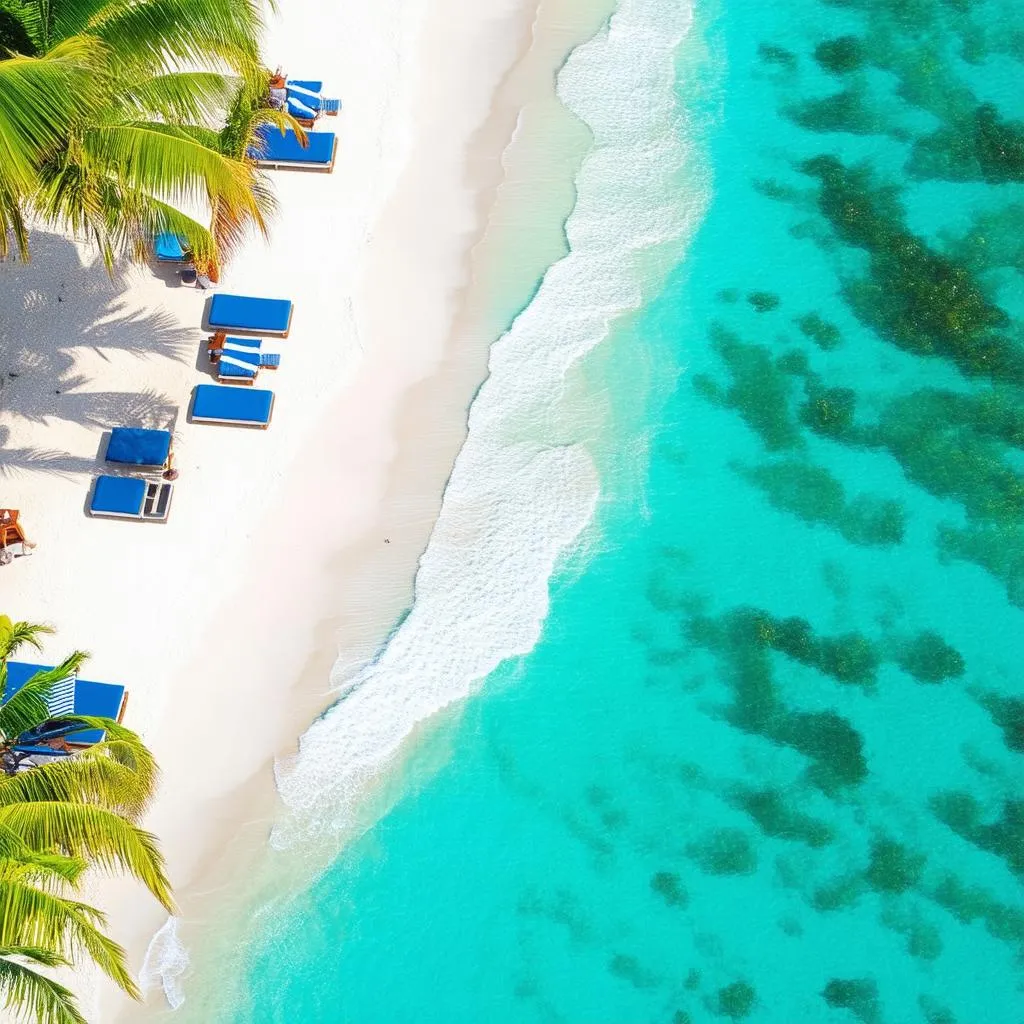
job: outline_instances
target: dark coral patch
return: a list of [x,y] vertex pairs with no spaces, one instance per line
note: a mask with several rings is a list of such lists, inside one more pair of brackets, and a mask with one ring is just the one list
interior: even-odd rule
[[937,818],[963,838],[981,849],[1000,857],[1015,874],[1024,876],[1024,799],[1011,799],[1004,801],[1001,815],[993,821],[986,821],[981,806],[974,796],[964,792],[947,792],[934,797],[931,802],[932,809]]
[[653,875],[650,882],[651,889],[660,896],[669,906],[678,907],[686,907],[689,902],[689,895],[678,874],[666,871],[660,871]]
[[779,306],[780,302],[779,296],[773,293],[760,291],[747,294],[747,301],[757,312],[762,313],[771,311],[775,309]]
[[757,866],[757,858],[753,845],[745,832],[735,828],[720,828],[713,831],[687,846],[687,852],[705,873],[716,875],[740,875],[753,873]]
[[918,885],[926,859],[924,855],[911,852],[903,844],[887,838],[880,838],[872,844],[870,863],[865,873],[866,882],[877,892],[893,894],[906,892]]
[[813,848],[821,848],[833,840],[832,829],[826,824],[792,807],[778,791],[766,789],[741,791],[735,795],[733,802],[742,809],[754,820],[765,835],[789,841],[801,842]]
[[745,981],[737,981],[720,989],[717,994],[714,1012],[720,1016],[735,1020],[745,1019],[754,1009],[757,999],[755,989]]
[[982,697],[981,702],[988,711],[996,725],[1001,729],[1004,742],[1009,750],[1019,753],[1024,753],[1024,699],[1007,697],[993,694]]
[[931,683],[939,683],[945,680],[962,676],[965,670],[965,664],[961,655],[939,635],[932,631],[924,631],[901,644],[897,652],[896,660],[900,667],[920,682]]
[[819,315],[813,312],[800,317],[797,324],[802,333],[809,338],[820,348],[827,351],[837,348],[842,342],[842,335],[836,326]]
[[824,70],[836,75],[844,75],[860,69],[865,64],[865,55],[862,42],[856,36],[843,36],[822,42],[814,49],[814,59]]
[[847,1009],[864,1024],[873,1024],[880,1019],[880,1012],[877,983],[872,979],[867,978],[849,979],[832,978],[826,985],[822,993],[823,998],[832,1007]]
[[802,164],[803,171],[819,180],[819,209],[840,240],[869,254],[870,266],[867,276],[848,280],[845,291],[847,301],[861,320],[888,341],[918,356],[938,356],[953,361],[966,375],[1017,383],[1024,382],[1024,352],[999,333],[1011,323],[1006,313],[987,298],[981,286],[967,267],[943,255],[906,228],[895,190],[875,183],[868,169],[847,167],[834,156],[819,156]]

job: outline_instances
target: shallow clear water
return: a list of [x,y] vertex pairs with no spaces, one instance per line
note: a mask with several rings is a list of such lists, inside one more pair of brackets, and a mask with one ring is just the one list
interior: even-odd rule
[[[1024,591],[1024,337],[1024,92],[1024,12],[1010,2],[698,2],[690,32],[673,44],[677,69],[675,130],[703,154],[690,181],[650,204],[675,225],[629,268],[642,308],[618,313],[608,338],[569,379],[577,430],[564,410],[507,430],[507,437],[582,441],[598,469],[601,502],[580,547],[554,578],[542,635],[529,654],[503,661],[445,734],[426,741],[451,748],[441,769],[430,756],[409,762],[409,793],[317,881],[260,924],[244,962],[246,1001],[222,1016],[227,1021],[660,1022],[713,1021],[1016,1024],[1023,1018],[1020,963],[1024,951],[1021,646]],[[656,33],[680,13],[678,3],[622,1],[620,30]],[[704,221],[684,252],[671,249],[706,190],[700,167],[712,168]],[[648,106],[637,114],[637,153],[665,144]],[[490,405],[475,413],[500,438],[500,415]],[[608,224],[596,216],[576,229],[591,238]]]

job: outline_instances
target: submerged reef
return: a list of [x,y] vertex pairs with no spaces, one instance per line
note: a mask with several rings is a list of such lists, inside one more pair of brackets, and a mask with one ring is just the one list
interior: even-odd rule
[[757,998],[755,989],[748,983],[741,980],[724,987],[718,991],[713,1012],[720,1016],[736,1021],[742,1020],[749,1016],[756,1004]]
[[1011,324],[1007,313],[987,298],[985,291],[968,267],[936,251],[926,240],[908,230],[896,188],[879,184],[868,166],[848,167],[836,156],[824,155],[803,162],[800,170],[819,182],[818,208],[842,243],[867,252],[870,268],[866,276],[846,279],[843,292],[853,312],[882,338],[913,354],[951,360],[965,375],[1024,385],[1024,352],[1001,332]]
[[781,510],[791,512],[809,524],[826,525],[836,530],[852,543],[860,545],[893,545],[902,541],[905,527],[905,515],[898,502],[862,494],[848,500],[844,486],[824,467],[793,461],[786,461],[739,469],[740,473],[763,492],[771,504]]
[[800,441],[799,426],[790,412],[792,385],[790,378],[764,346],[748,343],[721,324],[714,324],[711,331],[712,343],[724,362],[731,378],[730,384],[725,390],[705,374],[694,378],[694,387],[705,397],[724,407],[734,409],[759,436],[768,452],[795,447]]
[[876,1024],[880,1019],[880,1011],[877,982],[870,978],[844,979],[832,978],[826,985],[822,993],[824,1000],[832,1007],[847,1009],[864,1024]]

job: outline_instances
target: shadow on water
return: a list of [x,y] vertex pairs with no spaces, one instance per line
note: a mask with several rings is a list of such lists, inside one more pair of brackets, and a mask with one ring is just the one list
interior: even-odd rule
[[[122,297],[128,286],[127,268],[116,268],[111,278],[101,263],[83,267],[74,244],[58,236],[38,233],[32,240],[33,261],[27,265],[11,261],[0,266],[0,278],[4,291],[0,321],[0,407],[36,424],[54,418],[90,427],[132,426],[173,428],[180,408],[171,397],[151,389],[118,392],[89,391],[90,378],[75,370],[77,357],[87,348],[107,360],[111,351],[129,353],[141,359],[159,356],[178,359],[194,345],[194,332],[183,328],[165,311],[140,312],[130,310]],[[9,427],[0,431],[0,477],[36,471],[60,475],[85,473],[94,469],[94,461],[57,449],[15,445]]]

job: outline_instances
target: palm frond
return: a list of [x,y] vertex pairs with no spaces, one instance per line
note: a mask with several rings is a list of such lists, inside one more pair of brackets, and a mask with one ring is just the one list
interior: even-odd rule
[[249,176],[246,168],[193,137],[190,133],[175,126],[137,122],[99,126],[89,132],[84,141],[86,152],[110,170],[120,182],[132,189],[153,195],[179,205],[189,205],[213,195],[220,197],[234,206],[244,207],[253,205],[247,191]]
[[39,650],[43,649],[41,637],[54,634],[53,628],[43,624],[34,624],[22,621],[14,622],[6,615],[1,615],[0,620],[0,659],[5,661],[16,653],[20,647],[27,645]]
[[75,886],[88,866],[83,859],[57,853],[34,851],[17,834],[7,827],[0,827],[0,865],[5,877],[17,877],[47,889],[68,885]]
[[126,965],[124,949],[99,930],[105,925],[105,915],[88,905],[36,888],[17,879],[7,879],[0,871],[0,946],[30,946],[58,951],[72,963],[82,953],[88,955],[116,984],[133,997],[138,997],[138,991]]
[[84,859],[108,872],[123,870],[143,883],[166,909],[173,912],[173,903],[162,856],[152,835],[105,808],[56,802],[36,802],[0,806],[0,826],[5,826],[18,834],[32,849],[59,853]]
[[222,117],[237,88],[237,79],[214,72],[194,71],[148,76],[134,82],[129,82],[116,98],[120,110],[124,112],[128,120],[148,119],[152,115],[158,115],[168,123],[210,125]]
[[74,123],[96,109],[102,96],[102,87],[98,77],[102,58],[102,46],[96,39],[76,39],[68,41],[43,57],[14,56],[0,61],[0,165],[9,188],[27,191],[34,187],[36,167],[41,159],[61,145]]
[[43,966],[52,967],[65,965],[66,961],[47,950],[37,948],[14,946],[0,949],[0,991],[7,1006],[19,1020],[31,1020],[38,1024],[88,1024],[79,1011],[73,993],[64,986],[40,974],[11,957],[22,958]]
[[208,66],[212,57],[237,71],[246,72],[257,62],[256,42],[262,31],[261,11],[255,0],[219,0],[215,4],[205,0],[110,0],[98,9],[82,29],[99,37],[110,47],[116,64],[123,69],[170,70],[173,65]]
[[109,719],[79,717],[53,720],[107,731],[107,741],[92,745],[71,757],[60,759],[11,776],[0,777],[0,806],[38,801],[83,803],[107,808],[134,822],[140,819],[153,796],[158,772],[152,755],[136,735]]

